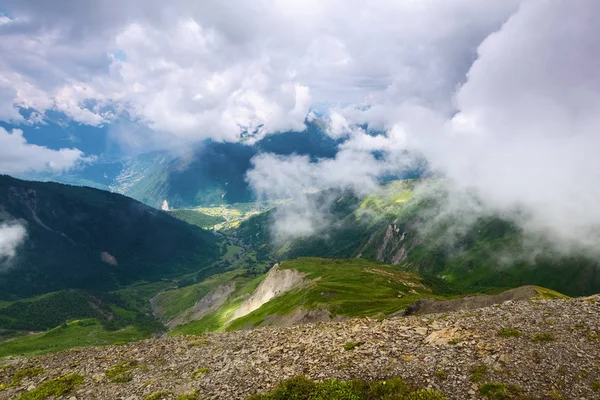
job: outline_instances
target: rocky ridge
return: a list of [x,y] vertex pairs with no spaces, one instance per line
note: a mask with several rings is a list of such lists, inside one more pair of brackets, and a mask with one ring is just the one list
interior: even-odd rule
[[[154,393],[165,392],[155,398],[174,399],[180,394],[197,392],[201,399],[243,399],[252,394],[269,391],[281,381],[299,375],[318,380],[333,379],[383,379],[401,377],[419,387],[437,389],[449,399],[476,399],[487,398],[479,392],[489,382],[513,386],[512,397],[493,397],[512,399],[600,399],[600,295],[590,297],[570,299],[507,301],[499,305],[473,310],[385,319],[351,319],[339,322],[318,323],[280,328],[269,327],[252,330],[147,340],[125,345],[77,349],[37,357],[11,360],[0,371],[0,383],[8,384],[0,393],[0,399],[13,399],[53,378],[70,374],[80,374],[84,381],[61,399],[145,400]],[[129,365],[128,378],[110,382],[110,370],[117,365]],[[9,384],[17,372],[36,367],[42,373],[26,377],[13,385]]]

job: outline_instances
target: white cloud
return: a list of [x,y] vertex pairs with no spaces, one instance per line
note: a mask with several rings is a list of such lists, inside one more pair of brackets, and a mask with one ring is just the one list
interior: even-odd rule
[[[117,114],[130,117],[152,129],[148,134],[168,142],[172,139],[196,140],[209,137],[221,140],[238,140],[241,126],[263,134],[287,130],[301,130],[311,102],[356,103],[369,99],[379,102],[382,98],[419,98],[427,104],[449,104],[449,93],[462,81],[479,43],[509,17],[519,2],[512,0],[485,4],[476,0],[377,1],[353,0],[312,1],[296,0],[236,3],[236,7],[217,1],[114,0],[73,4],[64,0],[22,2],[9,0],[5,6],[14,18],[0,27],[3,40],[0,44],[0,75],[11,76],[8,97],[15,103],[43,111],[53,109],[60,110],[79,123],[94,125],[111,123]],[[14,110],[5,98],[0,103],[0,119],[15,119]]]
[[449,132],[437,145],[424,148],[433,164],[463,186],[475,188],[491,206],[503,209],[520,207],[531,215],[529,220],[521,222],[527,229],[544,232],[563,244],[572,241],[594,248],[599,238],[600,211],[596,201],[600,195],[600,162],[596,149],[600,148],[600,80],[597,72],[600,67],[600,27],[593,21],[600,17],[600,4],[592,0],[583,0],[576,3],[565,1],[534,1],[524,2],[518,12],[496,33],[487,37],[478,50],[479,57],[468,72],[468,80],[457,93],[456,104],[460,111],[448,125]]
[[[413,81],[397,75],[393,84],[371,96],[370,108],[351,107],[337,108],[331,115],[331,136],[350,135],[341,148],[346,151],[363,152],[378,150],[387,152],[386,166],[372,170],[373,163],[362,161],[339,166],[339,184],[325,177],[312,179],[337,187],[353,186],[347,182],[355,178],[357,186],[365,185],[363,178],[383,176],[399,161],[404,164],[403,150],[407,149],[423,154],[433,168],[447,177],[450,183],[452,212],[497,213],[514,219],[527,231],[551,238],[557,248],[595,248],[600,238],[600,208],[596,205],[600,194],[600,158],[596,155],[600,144],[600,80],[597,72],[600,68],[600,26],[595,23],[600,17],[600,2],[584,0],[578,2],[529,0],[522,3],[518,11],[496,32],[489,35],[479,47],[464,84],[449,91],[451,80],[443,70],[426,68],[423,77],[432,77],[434,85],[415,92],[405,85]],[[352,126],[356,123],[369,123],[370,127],[386,130],[386,135],[373,137]],[[477,210],[472,202],[463,201],[467,192],[477,194],[483,202]],[[328,161],[323,161],[309,169],[317,172]],[[289,168],[279,159],[278,170]],[[290,166],[297,165],[297,159],[287,160]],[[262,178],[268,181],[270,177],[266,172]],[[284,182],[277,180],[277,186],[284,186]],[[446,96],[430,95],[447,92]]]
[[272,229],[277,240],[299,237],[304,237],[320,232],[335,223],[329,214],[330,203],[339,199],[334,195],[328,196],[310,196],[317,191],[332,188],[347,190],[359,195],[375,194],[379,189],[378,178],[390,174],[400,174],[415,164],[413,159],[406,155],[393,154],[383,159],[376,159],[369,150],[348,148],[339,151],[334,159],[324,159],[313,163],[307,156],[279,156],[271,154],[261,154],[252,159],[253,167],[247,174],[247,181],[260,198],[293,198],[293,201],[275,210]]
[[22,130],[14,129],[10,132],[0,127],[0,173],[7,174],[15,174],[33,171],[62,171],[67,170],[76,166],[80,163],[90,161],[90,159],[85,157],[80,150],[63,148],[59,150],[54,150],[41,146],[29,144],[23,136]]
[[18,222],[7,222],[0,224],[0,265],[1,265],[9,261],[16,256],[17,250],[24,242],[27,236],[27,231],[24,225]]

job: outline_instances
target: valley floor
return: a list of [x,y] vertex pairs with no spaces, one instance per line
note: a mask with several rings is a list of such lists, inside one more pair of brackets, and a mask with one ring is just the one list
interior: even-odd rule
[[[315,380],[384,379],[400,376],[417,387],[437,389],[449,399],[491,398],[496,399],[600,399],[600,295],[584,298],[506,302],[500,305],[471,311],[403,317],[381,320],[359,319],[282,328],[270,328],[142,341],[125,345],[77,349],[31,358],[16,359],[0,370],[0,382],[5,384],[0,399],[14,399],[56,377],[78,373],[84,380],[62,398],[69,399],[137,400],[171,398],[197,391],[201,399],[244,399],[252,394],[270,391],[281,381],[301,374]],[[21,380],[13,380],[20,372]],[[38,371],[29,374],[21,371]]]

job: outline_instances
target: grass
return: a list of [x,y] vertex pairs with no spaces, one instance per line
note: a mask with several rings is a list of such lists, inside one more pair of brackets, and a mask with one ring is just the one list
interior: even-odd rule
[[195,400],[199,399],[198,391],[197,391],[193,393],[179,395],[175,400]]
[[174,328],[169,334],[171,336],[181,335],[200,334],[211,331],[217,331],[224,330],[227,322],[232,312],[242,304],[244,300],[244,296],[248,295],[253,292],[264,278],[265,275],[254,277],[246,277],[242,275],[235,275],[242,272],[237,270],[236,274],[228,275],[230,273],[222,274],[226,276],[235,276],[228,281],[227,278],[222,278],[224,283],[235,283],[235,291],[229,296],[230,300],[223,305],[220,309],[208,314],[201,319]]
[[174,284],[171,282],[160,281],[154,282],[148,282],[140,281],[142,282],[137,282],[125,288],[115,291],[114,293],[118,294],[133,302],[134,301],[141,300],[146,303],[154,296],[162,290],[166,289]]
[[440,392],[433,390],[416,390],[403,380],[398,378],[382,381],[362,381],[358,380],[350,381],[329,380],[321,382],[315,382],[301,376],[297,376],[280,384],[272,393],[252,395],[246,400],[307,400],[311,399],[344,400],[382,400],[386,399],[405,400],[445,400],[445,396]]
[[43,373],[43,368],[39,367],[31,367],[18,369],[13,373],[10,383],[6,384],[0,384],[0,392],[6,389],[16,385],[24,379],[26,378],[30,378],[34,377]]
[[131,381],[133,377],[131,372],[135,369],[142,367],[137,360],[127,360],[118,363],[111,367],[106,370],[106,376],[109,381],[117,383],[122,383]]
[[[187,216],[195,220],[205,224],[205,227],[220,230],[228,230],[237,228],[241,222],[253,216],[270,209],[279,204],[283,204],[287,200],[274,200],[270,201],[252,202],[242,203],[238,203],[227,205],[222,205],[207,207],[197,207],[187,211]],[[204,221],[200,220],[188,211],[201,213],[206,216],[212,218],[212,221],[203,216]]]
[[448,374],[447,371],[443,370],[437,370],[435,374],[436,378],[437,378],[440,380],[445,380],[448,378]]
[[25,368],[16,370],[13,375],[11,380],[11,384],[13,385],[17,384],[21,381],[26,378],[30,378],[34,377],[43,373],[43,368],[39,367],[32,367],[30,368]]
[[221,257],[221,259],[226,260],[231,260],[239,254],[243,249],[242,247],[235,245],[227,245],[227,250],[225,254]]
[[220,274],[214,275],[199,283],[172,290],[168,290],[161,293],[156,297],[156,305],[161,309],[164,314],[164,319],[170,319],[184,311],[192,307],[203,297],[211,291],[222,285],[235,284],[237,289],[245,286],[245,285],[256,278],[252,277],[244,277],[244,270],[238,269]]
[[503,383],[489,382],[484,384],[479,388],[479,393],[489,399],[498,400],[506,400],[519,399],[523,398],[523,393],[522,389],[518,386],[514,385],[507,385]]
[[349,351],[354,349],[362,344],[361,342],[348,342],[350,343],[346,343],[343,347],[345,351]]
[[195,371],[191,374],[192,379],[198,379],[204,376],[209,370],[209,368],[203,367],[205,368],[201,368]]
[[77,347],[107,345],[122,342],[130,342],[142,339],[148,337],[147,333],[142,332],[137,328],[132,325],[116,331],[112,331],[106,330],[96,319],[86,319],[73,321],[50,330],[43,333],[23,336],[7,342],[0,344],[0,358],[11,356],[30,356],[59,351],[70,348]]
[[239,296],[250,293],[257,287],[265,275],[254,278],[245,278],[237,272],[232,271],[213,277],[202,283],[179,289],[167,291],[158,296],[158,304],[166,310],[167,314],[173,315],[192,306],[212,288],[225,283],[236,282],[236,290],[222,307],[198,320],[175,328],[169,335],[197,334],[209,331],[234,330],[260,325],[268,316],[275,315],[283,316],[299,308],[310,309],[328,309],[332,315],[343,315],[353,317],[363,317],[377,315],[387,315],[400,311],[417,300],[426,297],[444,298],[435,294],[428,282],[419,274],[401,267],[387,265],[374,261],[359,259],[298,258],[284,261],[280,264],[280,269],[293,269],[305,274],[305,278],[310,284],[283,294],[274,298],[251,313],[230,322],[230,316],[245,300]]
[[471,375],[470,380],[473,382],[479,382],[483,381],[488,371],[488,367],[485,365],[478,365],[480,366],[476,366],[471,369]]
[[540,295],[534,298],[536,300],[557,299],[567,299],[570,297],[556,291],[542,287],[537,286],[536,285],[535,290]]
[[111,311],[115,314],[125,319],[134,320],[136,317],[136,313],[133,311],[127,310],[114,304],[110,304],[109,306]]
[[216,215],[209,215],[204,213],[197,209],[176,209],[174,210],[169,210],[168,213],[174,217],[193,225],[195,225],[205,229],[211,229],[216,225],[226,221],[222,216]]
[[172,395],[172,392],[166,391],[157,391],[159,392],[155,392],[145,397],[144,400],[161,400],[165,399],[171,395]]
[[18,397],[17,400],[44,400],[51,396],[57,398],[68,393],[77,386],[83,383],[84,380],[82,376],[75,374],[71,374],[43,382],[38,387],[27,392]]
[[382,264],[375,261],[359,259],[341,259],[299,258],[294,260],[283,261],[279,267],[283,269],[292,269],[306,274],[306,279],[313,281],[310,285],[299,290],[291,291],[273,299],[257,310],[232,322],[226,329],[231,330],[258,325],[270,314],[285,315],[300,307],[311,309],[326,308],[334,315],[343,315],[353,317],[364,317],[378,314],[389,315],[405,308],[415,301],[424,297],[436,297],[428,286],[422,283],[422,277],[418,274],[399,267]]
[[520,331],[514,328],[501,328],[498,332],[498,336],[505,338],[514,337],[519,337],[523,335]]
[[532,341],[537,342],[545,342],[554,341],[555,339],[554,335],[550,333],[537,333],[532,336]]

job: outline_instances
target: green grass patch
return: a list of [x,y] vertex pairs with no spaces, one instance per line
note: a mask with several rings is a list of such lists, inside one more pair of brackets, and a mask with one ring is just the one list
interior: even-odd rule
[[208,368],[204,367],[205,368],[201,368],[195,371],[191,374],[192,379],[198,379],[204,376],[209,370]]
[[3,308],[9,307],[9,306],[13,304],[13,302],[9,301],[0,300],[0,309]]
[[220,258],[223,260],[231,260],[239,254],[243,249],[242,247],[235,245],[227,245],[226,249],[226,253]]
[[40,334],[22,336],[13,340],[0,344],[0,358],[11,356],[30,356],[59,351],[70,348],[77,347],[107,345],[122,342],[130,342],[149,337],[148,333],[140,331],[140,329],[134,326],[129,326],[119,330],[113,331],[107,330],[102,326],[98,320],[91,319],[72,321]]
[[539,296],[535,297],[534,299],[544,300],[549,299],[566,299],[570,298],[570,297],[553,290],[542,287],[536,286],[535,289]]
[[147,303],[153,297],[162,290],[166,289],[173,286],[173,282],[165,281],[158,281],[156,282],[137,282],[125,288],[115,291],[114,293],[118,294],[129,300],[132,304],[136,305],[140,301]]
[[398,378],[382,381],[363,381],[357,380],[349,381],[329,380],[321,382],[315,382],[304,377],[298,376],[282,383],[271,393],[250,396],[247,400],[326,400],[386,400],[390,399],[403,400],[445,400],[445,396],[440,392],[433,390],[416,390],[403,380]]
[[354,349],[362,344],[362,342],[348,342],[350,343],[346,343],[343,347],[345,351],[349,351]]
[[483,396],[489,399],[496,400],[505,400],[522,399],[524,395],[523,396],[523,391],[519,386],[513,385],[507,385],[503,383],[489,382],[484,384],[479,388],[479,393]]
[[479,382],[483,381],[488,371],[488,367],[485,365],[480,365],[473,367],[471,370],[471,375],[470,380],[473,382]]
[[435,374],[436,378],[437,378],[440,380],[445,380],[448,378],[448,374],[447,371],[443,370],[437,370]]
[[532,341],[537,342],[547,342],[554,341],[555,339],[554,335],[550,333],[537,333],[532,336]]
[[166,391],[157,391],[159,392],[155,392],[145,397],[144,400],[162,400],[167,398],[172,395],[172,392]]
[[44,400],[51,396],[57,398],[68,393],[77,386],[83,383],[84,380],[82,376],[74,374],[64,376],[46,381],[39,385],[38,387],[27,392],[18,397],[17,400]]
[[199,399],[198,391],[197,391],[193,393],[179,395],[175,400],[195,400]]
[[118,363],[111,367],[106,370],[106,376],[109,381],[118,383],[122,383],[131,381],[133,377],[132,372],[134,370],[143,367],[137,360],[127,360]]
[[[24,368],[18,369],[13,373],[11,378],[11,382],[7,384],[0,384],[0,392],[6,389],[16,385],[24,379],[34,377],[39,375],[43,373],[43,368],[39,367],[30,367],[28,368]],[[7,369],[10,367],[6,365]]]
[[365,317],[379,314],[387,315],[400,311],[417,300],[426,297],[443,298],[436,295],[423,281],[421,275],[401,267],[387,265],[374,261],[358,259],[297,258],[299,259],[283,261],[279,267],[283,269],[292,269],[306,274],[306,279],[312,281],[311,285],[293,290],[273,299],[250,314],[232,321],[226,330],[235,330],[250,326],[257,326],[269,315],[285,315],[300,307],[308,309],[326,308],[334,315],[343,315],[353,317]]
[[25,368],[19,369],[14,372],[11,380],[11,384],[13,385],[17,384],[21,381],[26,378],[30,378],[34,377],[43,373],[43,368],[39,367],[32,367],[30,368]]
[[209,215],[204,213],[199,210],[195,209],[176,209],[174,210],[169,210],[168,213],[176,218],[186,222],[190,224],[198,226],[205,229],[210,229],[216,225],[226,221],[222,216],[216,215]]
[[523,335],[520,331],[514,328],[502,328],[498,331],[497,335],[504,338],[515,337],[519,337]]
[[184,335],[196,335],[211,331],[219,331],[223,330],[232,313],[242,304],[245,299],[243,296],[252,293],[264,278],[265,274],[257,277],[248,277],[240,276],[233,278],[232,282],[236,284],[236,289],[230,296],[231,300],[227,302],[218,310],[208,314],[199,320],[193,321],[187,324],[182,325],[175,328],[169,332],[169,336]]
[[114,304],[110,304],[109,306],[111,311],[115,314],[125,319],[132,320],[136,319],[136,312],[127,310]]
[[285,293],[272,299],[255,311],[228,323],[233,313],[245,300],[239,296],[251,293],[265,277],[246,278],[240,271],[232,271],[213,277],[201,283],[180,289],[167,291],[159,294],[157,303],[167,311],[167,315],[174,315],[192,306],[213,288],[221,284],[236,282],[236,289],[228,301],[218,310],[205,316],[201,319],[175,328],[169,335],[197,334],[209,331],[232,330],[258,326],[268,317],[274,315],[284,316],[299,308],[310,309],[327,309],[334,315],[343,315],[353,317],[363,317],[377,315],[388,315],[400,311],[417,300],[425,297],[446,298],[436,294],[435,282],[425,279],[419,274],[402,267],[386,265],[375,261],[360,259],[343,259],[300,258],[283,261],[279,267],[283,269],[292,269],[304,274],[309,284]]

